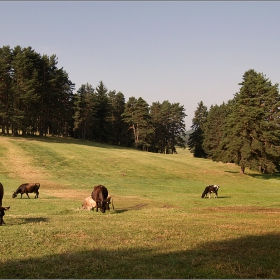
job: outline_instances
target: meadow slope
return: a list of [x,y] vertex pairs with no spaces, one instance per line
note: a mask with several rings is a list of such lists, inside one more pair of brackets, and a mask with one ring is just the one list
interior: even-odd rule
[[[245,175],[240,174],[238,166],[194,158],[187,149],[179,149],[178,154],[168,155],[149,153],[126,148],[66,138],[17,138],[9,136],[0,136],[0,181],[5,187],[3,206],[11,206],[5,217],[6,224],[0,228],[1,232],[0,248],[1,252],[0,278],[166,278],[280,278],[280,234],[279,230],[280,214],[280,200],[279,175],[264,175],[248,169]],[[81,210],[83,199],[90,195],[93,187],[98,184],[105,185],[113,197],[115,209],[105,213]],[[34,199],[34,195],[29,199],[25,196],[12,199],[12,194],[19,185],[26,182],[41,182],[39,199]],[[201,194],[207,184],[217,184],[221,186],[218,199],[201,199]]]

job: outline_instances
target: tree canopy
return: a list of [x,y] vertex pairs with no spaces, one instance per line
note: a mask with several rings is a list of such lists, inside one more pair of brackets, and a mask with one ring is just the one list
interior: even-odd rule
[[[202,138],[202,148],[208,158],[211,158],[216,161],[229,162],[239,165],[242,173],[244,173],[246,168],[258,170],[264,173],[271,173],[279,171],[280,147],[280,100],[278,84],[273,85],[269,79],[262,73],[257,73],[254,69],[249,69],[243,76],[243,80],[239,84],[241,87],[238,93],[226,104],[211,106],[203,124],[201,134],[199,139],[192,137],[191,148],[201,144]],[[194,123],[194,128],[201,127],[201,125],[197,126],[195,118]],[[196,154],[191,150],[195,156],[204,156],[202,153]],[[192,135],[198,134],[196,129]]]

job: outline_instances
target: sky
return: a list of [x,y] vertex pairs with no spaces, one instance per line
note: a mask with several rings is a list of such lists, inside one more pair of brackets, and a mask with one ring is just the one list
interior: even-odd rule
[[196,108],[201,101],[209,109],[211,105],[219,105],[232,99],[239,90],[244,73],[251,69],[264,74],[273,84],[280,83],[280,2],[276,1],[0,1],[0,47],[9,45],[12,49],[19,44],[22,48],[31,46],[37,53],[49,55],[56,54],[58,62],[57,67],[62,68],[68,73],[69,78],[75,85],[75,92],[84,84],[88,83],[95,88],[102,80],[107,89],[123,93],[126,101],[131,97],[142,97],[150,106],[154,102],[162,102],[166,100],[184,106],[187,116],[185,120],[186,130],[190,129]]

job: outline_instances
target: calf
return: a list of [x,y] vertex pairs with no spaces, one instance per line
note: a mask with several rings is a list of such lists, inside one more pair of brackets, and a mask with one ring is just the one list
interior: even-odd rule
[[100,208],[101,212],[104,213],[105,213],[106,209],[108,208],[106,198],[107,200],[108,195],[108,191],[106,187],[102,185],[96,185],[93,190],[91,195],[92,199],[96,202],[96,210],[98,213],[98,208]]
[[94,207],[96,207],[96,203],[92,198],[90,195],[89,197],[85,198],[84,203],[83,201],[82,207],[83,209],[92,210],[93,210]]
[[220,187],[217,185],[208,185],[205,189],[203,193],[202,194],[201,198],[204,198],[208,193],[208,197],[211,198],[211,193],[214,193],[214,198],[217,198],[218,196],[218,191]]
[[30,198],[28,194],[29,193],[35,193],[35,198],[38,198],[39,194],[40,183],[27,183],[20,185],[17,190],[13,193],[12,198],[15,198],[19,193],[21,194],[21,198],[24,193],[26,194],[28,198]]
[[4,214],[5,216],[5,211],[9,209],[11,207],[2,207],[2,201],[4,193],[4,188],[2,184],[0,182],[0,227],[2,224],[6,224],[5,223],[3,219]]

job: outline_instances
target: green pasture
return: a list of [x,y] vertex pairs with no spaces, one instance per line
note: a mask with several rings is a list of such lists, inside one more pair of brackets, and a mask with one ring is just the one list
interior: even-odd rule
[[[0,227],[0,278],[12,279],[23,278],[123,278],[236,278],[280,278],[280,175],[264,175],[248,169],[245,175],[240,174],[238,166],[194,158],[187,149],[179,149],[178,154],[162,155],[85,141],[63,138],[18,138],[0,135],[0,181],[4,186],[3,206],[11,206],[4,218],[6,224]],[[98,184],[106,185],[112,197],[115,209],[104,213],[80,209],[84,199],[90,195],[93,187]],[[39,199],[34,199],[34,194],[30,194],[30,200],[25,196],[13,199],[12,194],[19,185],[27,182],[37,182],[41,184]],[[217,199],[200,198],[204,189],[207,184],[220,184],[219,196]]]

